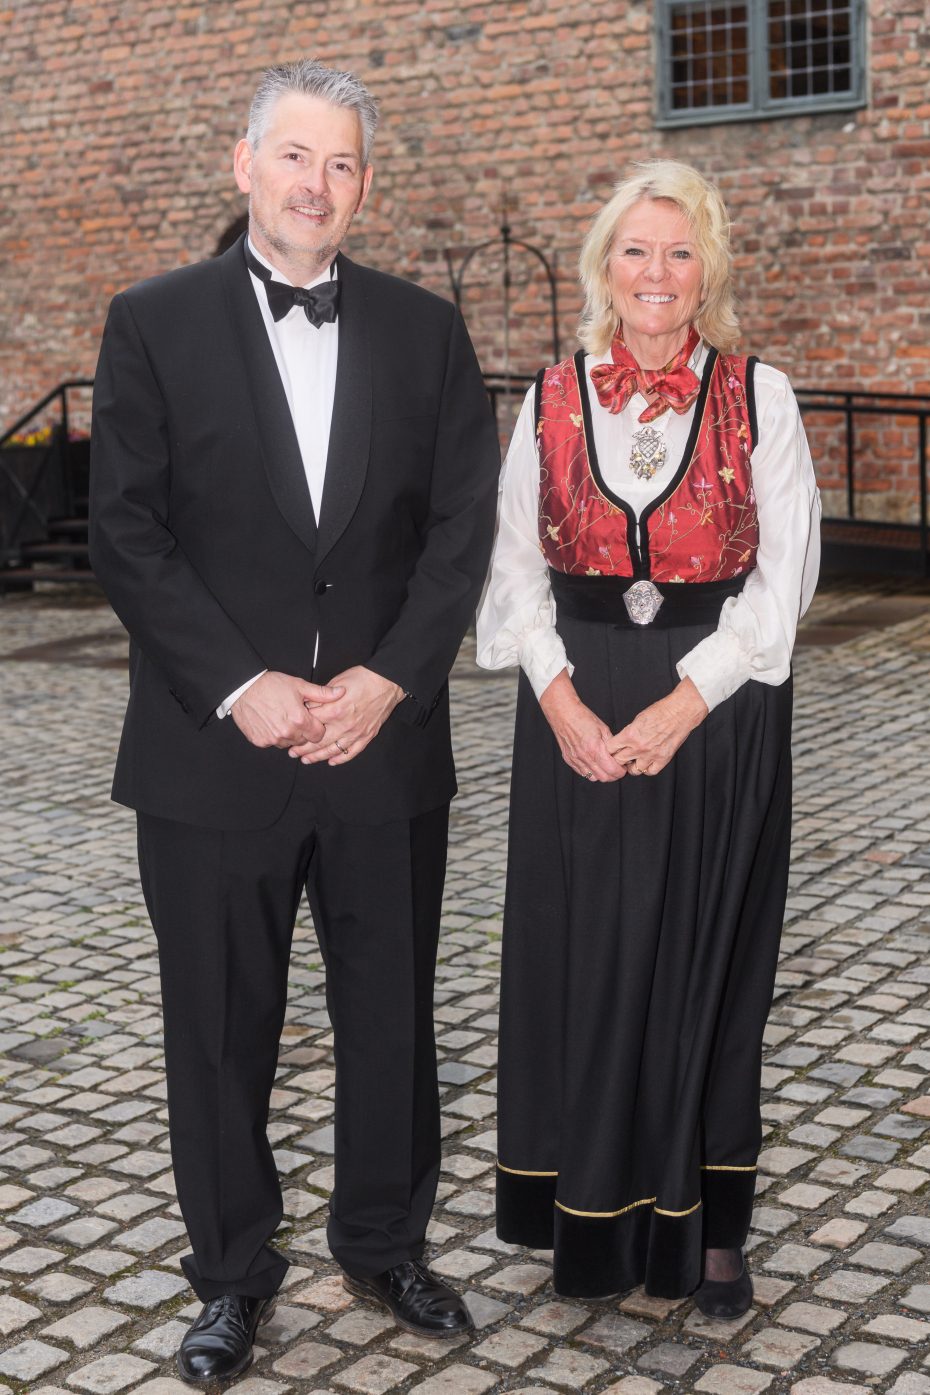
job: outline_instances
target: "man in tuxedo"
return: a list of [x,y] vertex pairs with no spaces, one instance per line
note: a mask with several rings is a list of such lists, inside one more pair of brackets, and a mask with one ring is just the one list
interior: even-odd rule
[[97,576],[131,637],[129,698],[112,797],[137,811],[140,874],[160,953],[172,1150],[178,1195],[194,1253],[181,1263],[204,1308],[177,1357],[181,1376],[197,1383],[232,1377],[250,1365],[256,1327],[269,1317],[288,1262],[270,1243],[282,1216],[282,1196],[265,1126],[285,1009],[290,940],[305,885],[325,962],[336,1057],[335,1178],[327,1237],[350,1292],[382,1301],[407,1331],[452,1337],[472,1325],[464,1302],[421,1263],[441,1159],[432,1000],[450,801],[455,792],[447,677],[476,604],[489,559],[500,456],[486,392],[462,319],[451,304],[409,283],[354,264],[338,249],[369,192],[376,105],[357,78],[306,60],[264,74],[234,163],[239,189],[250,194],[250,231],[223,256],[141,283],[112,300],[95,385],[91,475],[91,558]]

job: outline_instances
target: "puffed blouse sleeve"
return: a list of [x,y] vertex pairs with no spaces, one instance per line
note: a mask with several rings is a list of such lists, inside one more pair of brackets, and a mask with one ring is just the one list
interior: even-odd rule
[[680,678],[690,677],[711,710],[751,679],[776,686],[788,679],[797,626],[813,598],[820,566],[820,498],[808,445],[796,399],[784,374],[760,363],[755,374],[759,441],[750,459],[760,535],[755,569],[749,574],[741,594],[724,602],[717,630],[692,649],[677,665]]
[[519,664],[526,674],[538,699],[562,669],[572,672],[562,641],[555,628],[555,603],[550,592],[547,563],[541,549],[538,533],[539,462],[535,433],[535,388],[531,388],[526,396],[501,474],[497,528],[488,579],[477,619],[477,663],[491,671]]

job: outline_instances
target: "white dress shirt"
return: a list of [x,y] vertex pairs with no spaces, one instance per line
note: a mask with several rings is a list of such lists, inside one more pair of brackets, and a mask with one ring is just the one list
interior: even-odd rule
[[[684,656],[677,666],[680,677],[690,676],[711,710],[751,678],[777,686],[788,678],[797,625],[813,598],[820,564],[820,497],[797,403],[785,374],[758,363],[754,381],[760,439],[750,459],[761,536],[755,566],[740,594],[724,601],[717,630]],[[556,610],[538,534],[539,465],[533,388],[527,394],[502,471],[497,531],[488,582],[477,621],[477,661],[482,668],[497,669],[520,663],[538,698],[562,669],[573,670],[555,626]],[[679,416],[670,410],[650,424],[664,435],[668,448],[666,461],[649,481],[639,481],[629,467],[631,440],[647,403],[637,392],[621,413],[613,415],[600,403],[589,377],[590,368],[606,359],[585,358],[585,382],[590,400],[595,448],[605,482],[639,514],[670,482],[680,465],[696,407]],[[708,352],[701,344],[689,362],[700,375]]]
[[[250,271],[250,276],[272,348],[292,418],[316,520],[320,517],[335,391],[338,353],[338,320],[315,327],[308,319],[302,307],[296,305],[278,322],[273,321],[264,282]],[[220,719],[225,717],[237,699],[263,674],[263,670],[231,694],[216,710]],[[249,240],[249,250],[256,260],[272,272],[271,279],[288,285],[293,284],[263,257]],[[330,280],[331,270],[327,270],[305,286],[309,288]]]

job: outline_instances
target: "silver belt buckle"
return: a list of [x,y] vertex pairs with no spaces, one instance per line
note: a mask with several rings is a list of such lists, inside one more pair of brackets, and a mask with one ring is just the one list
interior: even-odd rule
[[644,626],[653,622],[665,598],[651,581],[642,580],[636,583],[622,595],[629,617],[634,624]]

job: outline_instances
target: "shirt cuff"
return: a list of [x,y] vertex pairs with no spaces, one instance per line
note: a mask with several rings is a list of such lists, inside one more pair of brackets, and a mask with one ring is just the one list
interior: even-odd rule
[[553,626],[542,626],[527,631],[520,646],[519,662],[529,681],[538,700],[547,688],[563,669],[567,669],[571,676],[575,668],[568,660],[563,641]]
[[241,686],[225,699],[216,709],[216,715],[221,720],[226,717],[234,704],[267,670],[263,670],[262,672],[257,674]]
[[718,630],[704,639],[678,662],[677,671],[680,678],[690,677],[710,711],[719,705],[739,689],[751,676],[750,660],[732,632],[722,632]]

